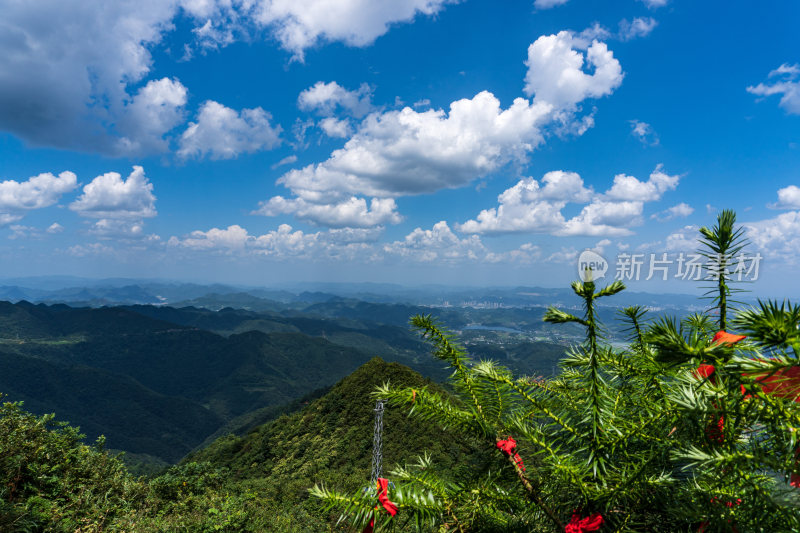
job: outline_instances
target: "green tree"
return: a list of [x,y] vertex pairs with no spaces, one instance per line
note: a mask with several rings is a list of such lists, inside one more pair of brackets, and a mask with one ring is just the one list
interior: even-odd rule
[[[454,396],[385,385],[374,394],[408,410],[409,416],[435,421],[442,427],[453,427],[497,454],[497,464],[473,469],[459,479],[444,477],[433,468],[435,457],[422,457],[417,464],[399,466],[388,476],[397,486],[388,495],[400,508],[394,519],[377,506],[374,492],[342,493],[318,484],[311,491],[358,529],[374,518],[376,531],[411,524],[419,530],[464,531],[564,531],[581,519],[591,519],[605,531],[795,531],[800,529],[799,500],[789,481],[800,481],[799,448],[800,405],[794,401],[800,392],[793,379],[800,376],[798,355],[800,307],[769,302],[741,312],[732,323],[750,338],[746,341],[716,333],[711,316],[697,313],[680,321],[668,317],[649,323],[642,308],[627,308],[622,313],[632,340],[628,349],[614,350],[606,341],[596,311],[596,299],[612,296],[625,288],[619,281],[600,289],[591,281],[571,284],[583,305],[582,317],[551,307],[544,318],[551,323],[577,323],[585,328],[587,338],[561,361],[563,373],[549,380],[515,376],[492,361],[473,362],[453,337],[429,316],[413,316],[412,325],[432,344],[435,356],[451,365]],[[715,280],[714,307],[722,330],[728,324],[730,259],[743,249],[743,231],[735,226],[735,213],[724,210],[713,228],[700,230],[700,242]]]

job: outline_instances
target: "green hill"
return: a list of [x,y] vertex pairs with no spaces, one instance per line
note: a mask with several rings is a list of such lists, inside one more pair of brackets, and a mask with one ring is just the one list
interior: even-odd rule
[[[371,395],[377,386],[387,381],[393,384],[421,388],[426,386],[441,391],[440,387],[405,366],[374,358],[335,385],[327,394],[311,402],[300,411],[284,416],[256,428],[244,436],[229,435],[188,456],[181,465],[207,462],[215,467],[229,470],[230,479],[235,485],[256,490],[267,501],[276,521],[281,521],[295,512],[309,521],[297,531],[323,531],[329,517],[321,512],[318,502],[307,498],[307,489],[318,482],[353,491],[368,484],[371,464],[375,402]],[[455,434],[443,432],[432,424],[408,419],[402,411],[387,409],[384,418],[383,451],[384,475],[395,465],[412,462],[426,451],[430,453],[437,467],[452,471],[461,468],[473,468],[493,450],[476,450]]]
[[[65,533],[77,531],[142,533],[183,531],[201,533],[219,531],[234,533],[272,531],[306,533],[342,530],[334,525],[336,517],[324,511],[319,501],[309,497],[308,489],[318,482],[355,491],[369,484],[373,435],[373,390],[387,380],[393,384],[441,389],[407,367],[374,358],[331,388],[327,393],[306,403],[300,410],[257,427],[242,437],[229,435],[194,453],[178,465],[149,480],[133,478],[119,462],[101,449],[84,446],[76,429],[53,423],[50,417],[38,418],[23,411],[17,404],[0,404],[0,530],[5,532],[42,531]],[[487,447],[473,448],[465,437],[440,430],[429,423],[408,420],[402,412],[388,408],[385,415],[384,450],[384,475],[390,478],[393,465],[411,462],[426,451],[431,454],[436,469],[444,469],[457,478],[459,470],[481,468],[497,454]]]

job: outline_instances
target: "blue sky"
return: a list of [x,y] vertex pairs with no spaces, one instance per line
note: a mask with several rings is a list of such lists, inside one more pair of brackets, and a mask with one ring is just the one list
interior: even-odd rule
[[[800,53],[800,4],[782,1],[710,3],[679,0],[535,0],[499,2],[484,0],[235,0],[28,2],[0,0],[0,250],[4,256],[0,276],[68,274],[95,277],[133,276],[263,284],[310,280],[558,286],[576,278],[578,253],[590,248],[609,260],[611,276],[621,254],[649,256],[666,252],[675,270],[678,254],[692,252],[698,226],[711,224],[719,208],[735,209],[760,260],[758,287],[769,295],[796,289],[800,241]],[[667,281],[632,281],[637,290],[687,292],[690,284],[671,269]]]

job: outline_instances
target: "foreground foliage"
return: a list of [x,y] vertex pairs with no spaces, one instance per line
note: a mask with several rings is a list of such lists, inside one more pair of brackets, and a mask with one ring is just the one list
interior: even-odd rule
[[[681,321],[665,318],[649,322],[644,309],[633,307],[620,311],[630,331],[630,345],[619,351],[603,341],[603,328],[596,316],[596,300],[609,298],[626,288],[618,280],[602,288],[592,281],[572,283],[572,289],[583,305],[581,317],[552,307],[545,316],[546,322],[581,324],[587,338],[562,361],[562,374],[550,380],[520,377],[491,361],[473,362],[455,340],[429,316],[414,316],[412,324],[433,346],[435,356],[451,365],[455,400],[432,390],[386,385],[373,394],[407,410],[409,416],[463,432],[495,453],[495,464],[473,469],[468,477],[456,478],[441,475],[434,470],[435,456],[422,457],[417,463],[398,467],[388,477],[397,485],[388,495],[400,510],[393,519],[377,503],[374,492],[342,492],[320,483],[311,491],[355,527],[364,528],[374,519],[375,530],[392,529],[400,523],[411,523],[421,530],[458,531],[800,531],[798,488],[800,484],[799,404],[795,401],[800,393],[800,306],[763,301],[758,308],[741,310],[731,321],[730,259],[746,244],[730,210],[720,214],[715,228],[701,228],[701,251],[710,262],[712,313],[692,315]],[[722,331],[729,327],[749,336],[746,340]]]

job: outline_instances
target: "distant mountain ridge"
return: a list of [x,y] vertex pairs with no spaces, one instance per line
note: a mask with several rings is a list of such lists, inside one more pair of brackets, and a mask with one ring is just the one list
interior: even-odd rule
[[[336,382],[376,355],[408,365],[432,379],[443,380],[449,373],[442,363],[429,356],[429,348],[406,326],[409,315],[437,311],[444,322],[460,328],[473,319],[459,311],[401,304],[382,304],[320,294],[318,303],[292,309],[258,311],[225,307],[218,310],[196,307],[177,308],[161,305],[134,305],[93,308],[0,301],[0,391],[11,400],[25,400],[28,409],[37,413],[56,412],[60,419],[81,427],[90,440],[105,433],[109,447],[156,458],[158,462],[174,462],[225,427],[241,427],[278,415],[286,404]],[[548,374],[564,350],[564,346],[539,341],[519,345],[475,345],[476,355],[499,359],[524,374]],[[532,327],[541,326],[541,309],[504,310],[499,320],[521,320]],[[232,294],[224,297],[250,299],[251,295]]]
[[[32,411],[43,412],[57,411],[59,418],[81,426],[91,439],[104,432],[110,447],[154,455],[171,462],[180,458],[229,419],[254,409],[282,404],[343,377],[368,360],[369,354],[300,333],[266,333],[252,331],[225,337],[211,332],[151,318],[124,308],[86,309],[4,302],[0,304],[0,391],[13,400],[25,400]],[[146,434],[159,443],[142,440]]]

